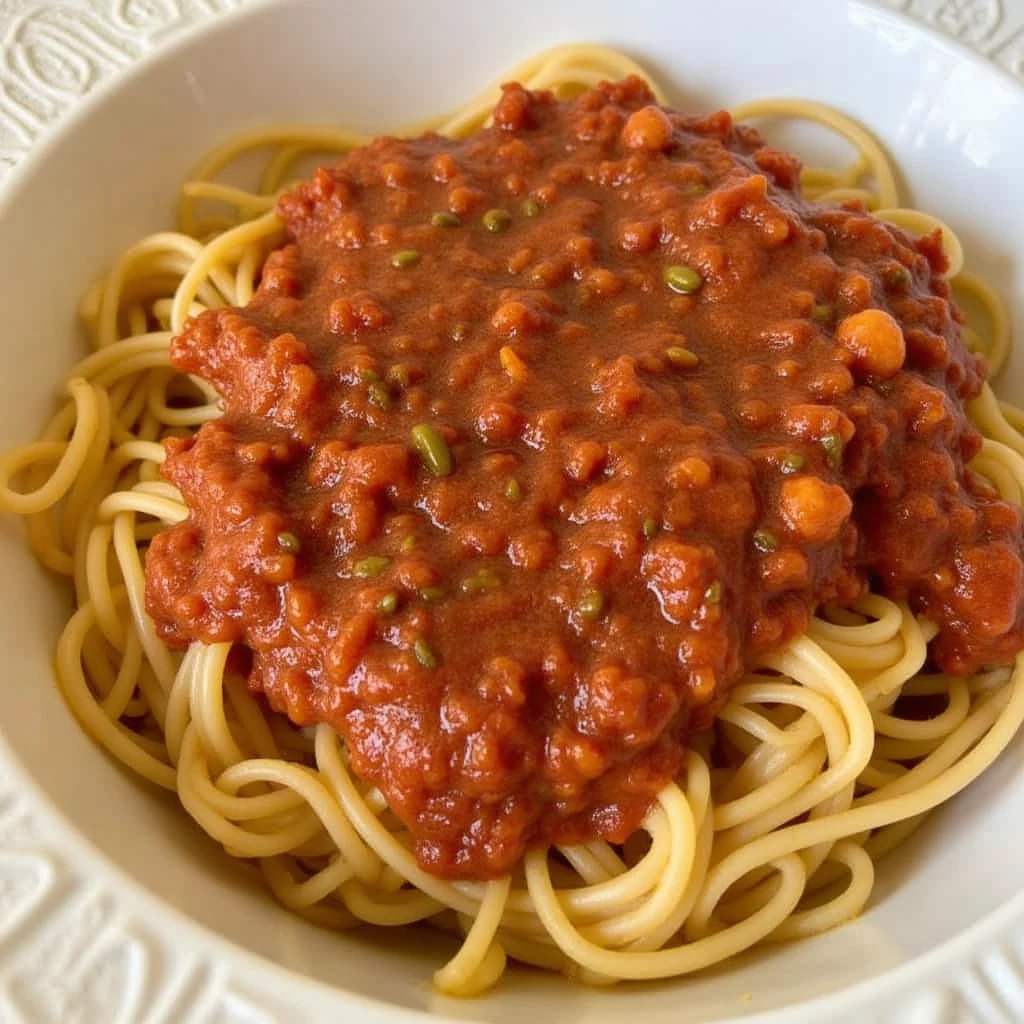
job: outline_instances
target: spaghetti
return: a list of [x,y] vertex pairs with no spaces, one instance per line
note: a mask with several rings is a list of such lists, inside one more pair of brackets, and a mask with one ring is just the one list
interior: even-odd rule
[[[428,922],[463,937],[459,952],[433,978],[440,991],[467,997],[496,983],[509,958],[595,983],[676,976],[703,969],[752,946],[816,934],[856,917],[869,901],[876,861],[991,764],[1024,721],[1024,667],[1020,662],[963,679],[924,670],[934,627],[903,604],[869,593],[847,609],[823,607],[802,637],[763,659],[733,690],[711,733],[694,738],[679,782],[665,786],[638,833],[620,847],[603,841],[531,850],[514,874],[489,882],[446,881],[423,870],[381,792],[354,776],[341,738],[326,724],[302,731],[256,702],[243,679],[228,670],[230,644],[193,644],[181,658],[162,643],[144,609],[143,551],[157,532],[189,515],[177,491],[160,477],[165,438],[187,434],[221,413],[213,390],[169,365],[169,342],[198,311],[249,303],[265,257],[282,240],[274,200],[303,157],[351,149],[368,141],[340,131],[289,127],[241,136],[209,155],[182,189],[178,229],[149,236],[130,248],[84,298],[82,313],[92,350],[68,375],[68,400],[36,441],[0,459],[0,508],[25,516],[30,545],[44,566],[72,580],[77,606],[57,645],[57,678],[68,705],[90,736],[134,772],[177,795],[187,811],[230,855],[255,861],[280,903],[327,928]],[[996,373],[1010,347],[1007,315],[984,281],[966,271],[957,237],[932,217],[901,207],[895,176],[879,144],[861,126],[819,104],[765,99],[736,110],[737,118],[808,117],[845,136],[859,152],[850,168],[805,170],[804,193],[824,201],[856,198],[913,233],[941,227],[953,286],[978,298],[989,323],[966,332]],[[1024,500],[1022,414],[997,402],[988,386],[970,411],[986,442],[974,465],[1008,501]],[[549,51],[510,71],[506,77],[563,95],[640,70],[612,50],[578,46]],[[480,128],[494,103],[491,89],[451,117],[424,127],[459,137]],[[241,155],[269,153],[255,192],[217,180]],[[734,764],[724,769],[711,756],[713,742],[734,751]]]

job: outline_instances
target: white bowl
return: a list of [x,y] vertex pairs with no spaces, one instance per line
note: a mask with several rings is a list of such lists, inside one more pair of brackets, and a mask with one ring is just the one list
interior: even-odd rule
[[[390,1021],[402,1010],[483,1021],[543,1020],[620,1021],[624,1014],[647,1021],[900,1019],[916,1008],[928,1021],[947,982],[972,992],[974,962],[993,963],[989,988],[1011,1013],[1023,1012],[1013,958],[994,943],[1024,934],[1024,866],[1017,823],[1024,818],[1023,739],[883,866],[869,911],[854,923],[819,938],[748,956],[710,974],[669,983],[590,990],[532,972],[512,971],[495,993],[465,1004],[434,996],[427,979],[449,951],[434,935],[322,932],[287,914],[193,826],[175,803],[131,779],[82,736],[52,683],[52,649],[68,608],[67,596],[32,562],[15,521],[0,522],[0,729],[0,1020],[6,1001],[42,1019],[61,1019],[62,998],[86,1021],[216,1019]],[[235,130],[281,120],[332,121],[379,133],[451,108],[516,61],[557,41],[590,40],[623,47],[668,81],[678,106],[707,109],[770,94],[805,95],[837,106],[871,125],[896,155],[918,205],[941,214],[962,234],[970,264],[1019,306],[1024,292],[1024,263],[1016,249],[1024,216],[1024,90],[983,62],[894,15],[861,4],[790,0],[782,23],[779,6],[750,0],[668,5],[649,0],[523,0],[512,6],[457,0],[444,6],[396,0],[340,5],[332,0],[294,0],[248,6],[147,61],[86,104],[11,180],[0,206],[0,448],[31,439],[53,406],[57,383],[81,349],[74,322],[77,296],[130,241],[169,222],[176,187],[200,153]],[[1012,395],[1024,356],[1019,349],[1001,384]],[[18,832],[20,806],[45,823]]]

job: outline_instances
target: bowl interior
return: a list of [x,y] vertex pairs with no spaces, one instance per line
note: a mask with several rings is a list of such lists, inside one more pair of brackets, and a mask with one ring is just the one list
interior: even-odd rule
[[[834,104],[871,125],[897,157],[916,204],[940,214],[962,234],[970,263],[1020,308],[1024,275],[1011,226],[1024,220],[1018,169],[1024,166],[1024,92],[983,63],[887,13],[862,5],[793,0],[784,31],[773,6],[741,0],[694,8],[638,0],[628,5],[602,0],[495,5],[453,0],[440,27],[435,5],[390,0],[340,7],[330,0],[258,4],[155,58],[83,110],[13,184],[0,208],[0,280],[15,285],[0,288],[0,448],[31,439],[53,405],[57,384],[81,350],[74,323],[77,296],[124,245],[169,223],[176,187],[198,155],[233,131],[274,121],[336,122],[378,134],[453,107],[521,58],[559,41],[590,40],[625,48],[668,82],[678,107],[707,109],[771,94],[803,95]],[[80,734],[51,683],[52,649],[68,607],[66,595],[38,569],[25,549],[17,522],[0,520],[0,642],[8,663],[0,681],[0,729],[15,758],[73,829],[154,895],[233,944],[311,979],[394,1006],[489,1022],[561,1017],[612,1022],[626,1010],[655,1024],[741,1017],[796,1004],[853,985],[927,953],[977,922],[1024,888],[1024,860],[1015,854],[1014,823],[1024,811],[1023,741],[1015,744],[983,779],[930,821],[916,839],[884,863],[870,911],[847,927],[805,943],[779,948],[685,982],[592,991],[528,971],[512,971],[497,993],[467,1004],[433,996],[426,982],[447,951],[433,934],[328,933],[304,924],[276,906],[252,879],[194,828],[175,803],[128,778]],[[1022,399],[1020,351],[1000,381],[1003,392]],[[951,885],[970,868],[971,886]]]

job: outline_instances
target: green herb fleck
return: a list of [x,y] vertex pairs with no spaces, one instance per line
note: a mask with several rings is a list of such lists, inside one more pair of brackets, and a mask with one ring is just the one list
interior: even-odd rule
[[356,576],[364,578],[371,578],[379,576],[389,567],[391,559],[386,556],[374,555],[362,558],[355,562],[353,566],[353,571]]
[[527,198],[522,205],[522,211],[525,216],[530,218],[538,216],[543,212],[543,206],[536,198]]
[[643,536],[648,540],[653,538],[658,533],[658,523],[656,519],[652,517],[648,517],[643,521],[642,528]]
[[583,618],[591,620],[597,619],[602,613],[604,609],[604,597],[601,591],[596,589],[589,589],[582,596],[579,603],[578,608],[579,613]]
[[720,603],[722,595],[722,583],[718,580],[714,580],[706,589],[704,593],[704,603],[711,605],[716,605]]
[[434,475],[440,477],[450,475],[453,469],[453,463],[451,452],[445,439],[434,427],[426,423],[419,423],[412,428],[411,435],[413,445],[419,454],[426,468]]
[[843,450],[843,443],[839,433],[832,433],[823,436],[820,440],[820,444],[825,451],[828,463],[832,469],[838,469],[842,466]]
[[389,409],[392,403],[390,391],[384,383],[378,381],[370,384],[368,388],[368,395],[370,403],[383,410]]
[[466,594],[498,589],[502,584],[501,578],[495,569],[484,567],[479,569],[471,576],[462,581],[461,588]]
[[420,589],[418,592],[420,599],[427,603],[435,603],[443,598],[445,593],[443,588],[439,586],[428,586]]
[[663,273],[664,280],[670,289],[681,294],[691,294],[700,289],[704,282],[702,275],[691,267],[684,265],[673,265],[666,268]]
[[834,314],[833,307],[829,304],[824,303],[814,304],[812,312],[812,320],[817,324],[821,326],[827,326],[832,323]]
[[384,595],[377,603],[377,609],[384,614],[393,614],[396,610],[398,606],[398,594],[392,591]]
[[514,478],[510,478],[506,483],[504,492],[507,499],[514,502],[520,501],[523,494],[521,485],[518,480]]
[[448,211],[440,211],[432,215],[431,223],[434,227],[445,228],[453,228],[461,226],[462,222],[460,217],[456,214]]
[[487,230],[492,233],[500,233],[505,231],[511,226],[512,220],[511,216],[506,210],[499,208],[494,208],[485,212],[482,218],[482,223]]
[[889,268],[884,275],[884,280],[887,287],[893,290],[906,289],[909,285],[911,280],[910,273],[906,267],[901,265],[897,265]]
[[397,251],[392,258],[391,265],[397,269],[406,269],[414,266],[420,261],[421,255],[417,250],[411,249]]
[[416,539],[414,535],[407,535],[402,540],[400,544],[400,550],[404,553],[409,553],[416,547]]
[[430,669],[436,668],[438,663],[436,655],[425,639],[421,638],[417,638],[413,645],[413,652],[416,659],[423,667]]
[[780,462],[780,470],[785,476],[799,471],[804,467],[806,460],[801,453],[792,452],[785,455]]
[[753,535],[753,544],[756,550],[761,553],[769,553],[775,551],[778,546],[778,540],[774,534],[766,530],[757,530]]
[[292,531],[283,531],[278,533],[277,538],[277,543],[280,548],[285,551],[292,554],[298,554],[301,550],[301,542],[298,536]]

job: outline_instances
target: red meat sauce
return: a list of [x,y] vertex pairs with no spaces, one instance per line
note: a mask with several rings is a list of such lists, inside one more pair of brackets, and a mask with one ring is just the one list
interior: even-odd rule
[[[852,205],[818,206],[800,197],[797,161],[721,113],[695,119],[657,108],[648,87],[635,77],[564,102],[508,84],[489,127],[460,142],[437,136],[377,140],[302,183],[278,202],[287,242],[267,259],[255,297],[245,308],[204,311],[172,343],[173,365],[208,380],[223,398],[223,415],[188,439],[168,441],[164,475],[181,490],[191,514],[152,540],[147,562],[147,606],[167,643],[230,642],[244,652],[250,687],[298,725],[327,722],[344,737],[356,774],[381,788],[426,870],[448,878],[491,878],[509,870],[532,844],[623,838],[638,827],[659,789],[679,773],[689,736],[708,728],[747,664],[799,634],[822,602],[848,603],[871,584],[938,623],[931,659],[954,674],[1005,661],[1023,645],[1021,515],[966,466],[981,444],[963,409],[983,384],[980,364],[964,347],[937,234],[917,241]],[[411,433],[425,423],[444,441],[451,465],[424,458]]]

